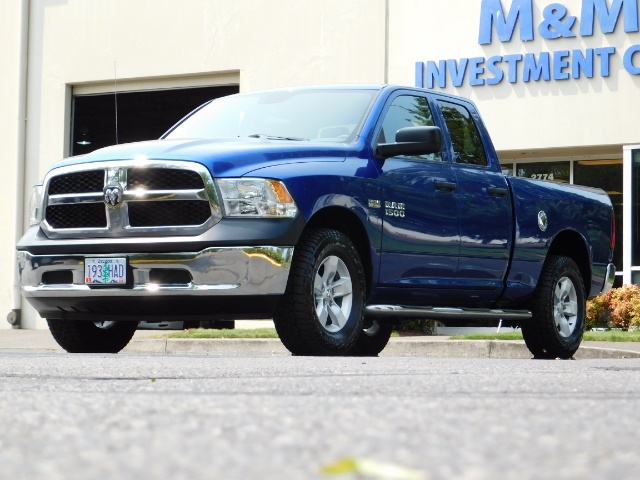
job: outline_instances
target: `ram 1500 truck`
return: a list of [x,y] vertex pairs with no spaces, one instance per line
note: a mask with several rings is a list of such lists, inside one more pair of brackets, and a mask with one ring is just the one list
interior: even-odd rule
[[609,289],[613,282],[614,215],[608,196],[601,190],[503,175],[491,140],[472,101],[416,88],[362,85],[286,89],[234,95],[209,102],[180,121],[158,140],[113,146],[55,164],[33,192],[29,229],[16,246],[22,294],[47,321],[55,340],[68,352],[116,352],[127,346],[140,320],[150,321],[272,318],[283,344],[295,355],[377,355],[387,344],[395,318],[503,320],[521,325],[526,344],[535,357],[570,358],[579,347],[585,328],[585,300]]

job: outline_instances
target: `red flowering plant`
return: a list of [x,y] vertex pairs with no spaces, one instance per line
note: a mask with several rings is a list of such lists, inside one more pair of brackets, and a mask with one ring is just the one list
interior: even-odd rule
[[626,329],[632,326],[640,326],[640,287],[634,284],[632,284],[613,289],[605,295],[601,295],[587,302],[587,320],[586,325],[588,329],[597,327]]

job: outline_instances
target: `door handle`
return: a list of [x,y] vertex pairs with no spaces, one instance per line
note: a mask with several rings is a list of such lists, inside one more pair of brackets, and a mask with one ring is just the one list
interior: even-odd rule
[[508,192],[506,188],[494,187],[489,187],[487,190],[489,195],[493,196],[502,197],[506,196]]
[[449,192],[453,192],[457,187],[456,183],[438,180],[435,181],[435,186],[436,190],[446,191]]

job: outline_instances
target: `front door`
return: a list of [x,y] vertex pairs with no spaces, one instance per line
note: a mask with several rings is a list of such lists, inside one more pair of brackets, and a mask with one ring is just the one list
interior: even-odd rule
[[[398,302],[419,305],[448,305],[457,270],[460,240],[457,201],[456,177],[451,163],[443,161],[442,153],[419,156],[404,156],[386,159],[382,167],[381,179],[384,215],[380,279],[380,288],[391,287],[397,289]],[[434,122],[427,96],[400,93],[390,99],[385,111],[377,143],[393,142],[397,131],[401,128],[412,126],[433,126]]]

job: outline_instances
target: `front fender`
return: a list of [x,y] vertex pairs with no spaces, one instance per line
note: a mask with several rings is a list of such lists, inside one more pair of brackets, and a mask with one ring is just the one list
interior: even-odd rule
[[286,165],[275,165],[251,172],[251,176],[274,178],[284,181],[306,223],[306,228],[336,228],[348,233],[357,245],[364,261],[370,265],[372,282],[378,278],[379,258],[382,240],[382,223],[384,211],[378,169],[373,161],[362,157],[350,156],[343,162],[333,162],[329,164],[321,161],[308,162]]

